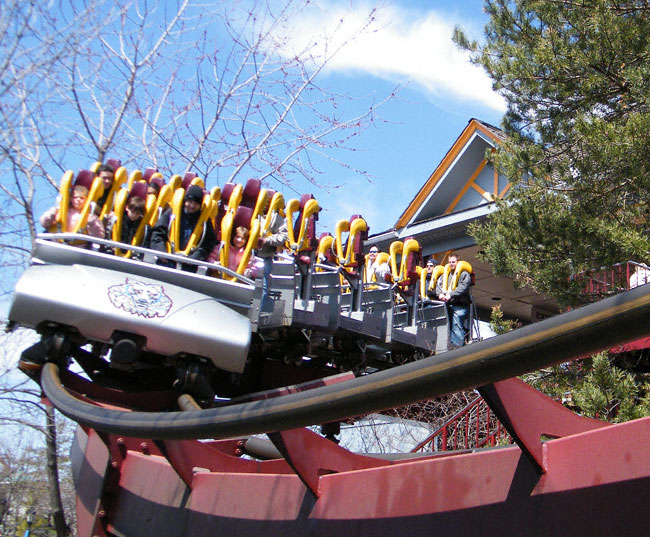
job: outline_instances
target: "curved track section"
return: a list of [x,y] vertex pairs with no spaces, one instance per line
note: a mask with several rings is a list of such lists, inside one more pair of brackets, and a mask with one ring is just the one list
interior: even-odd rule
[[402,366],[332,385],[271,399],[230,405],[212,409],[181,412],[125,412],[96,406],[78,400],[61,385],[56,364],[45,364],[41,379],[42,388],[55,407],[65,415],[83,425],[107,432],[156,439],[223,438],[284,430],[343,419],[351,416],[383,410],[464,389],[468,389],[498,381],[650,335],[650,285],[646,285],[599,302],[519,329],[507,334]]

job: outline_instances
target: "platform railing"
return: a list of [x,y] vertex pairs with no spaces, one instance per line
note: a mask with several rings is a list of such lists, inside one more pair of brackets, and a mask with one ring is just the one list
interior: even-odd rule
[[[584,294],[596,297],[609,296],[630,289],[630,279],[637,270],[649,270],[645,265],[632,261],[625,261],[609,267],[604,267],[585,273],[582,277],[585,283],[584,288]],[[650,284],[650,276],[646,279]],[[640,284],[647,281],[643,280]]]
[[513,443],[504,427],[498,420],[482,397],[478,396],[461,410],[411,450],[413,453],[430,451],[435,452],[473,449],[497,445],[497,443]]

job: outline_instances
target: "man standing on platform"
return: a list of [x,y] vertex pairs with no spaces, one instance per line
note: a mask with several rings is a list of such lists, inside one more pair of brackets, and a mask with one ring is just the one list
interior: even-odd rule
[[[448,275],[445,289],[445,278],[444,274],[439,278],[436,284],[436,294],[439,300],[445,302],[447,306],[450,319],[450,339],[452,348],[459,347],[465,345],[465,341],[469,328],[470,309],[471,299],[470,295],[471,275],[467,270],[463,270],[458,267],[459,259],[457,254],[453,253],[449,255],[449,261],[450,271]],[[456,270],[461,270],[461,271],[456,280]],[[453,284],[457,280],[455,288]]]

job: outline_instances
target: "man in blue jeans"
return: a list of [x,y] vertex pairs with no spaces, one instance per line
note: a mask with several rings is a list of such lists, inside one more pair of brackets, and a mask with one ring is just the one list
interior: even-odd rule
[[273,259],[278,251],[282,249],[288,238],[288,229],[286,219],[276,212],[272,216],[271,222],[267,234],[259,239],[256,255],[262,259],[264,264],[263,275],[261,303],[260,308],[261,312],[268,312],[272,311],[272,304],[268,297],[268,290],[273,263]]
[[461,270],[455,288],[452,282],[456,281],[455,274],[458,267],[459,258],[457,254],[453,253],[449,255],[449,264],[451,270],[449,274],[446,288],[444,288],[444,275],[440,276],[436,284],[436,294],[439,300],[445,302],[448,308],[450,319],[450,339],[452,348],[459,347],[465,345],[465,339],[469,329],[470,306],[471,302],[470,292],[471,280],[471,274],[465,270]]

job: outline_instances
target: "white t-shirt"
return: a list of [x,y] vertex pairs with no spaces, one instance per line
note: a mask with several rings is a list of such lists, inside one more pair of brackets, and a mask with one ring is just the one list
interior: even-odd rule
[[643,267],[637,267],[635,271],[630,278],[630,288],[634,288],[638,286],[643,285],[650,282],[650,269]]

